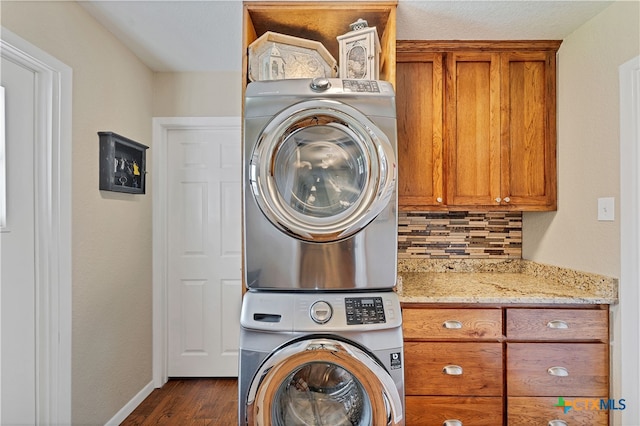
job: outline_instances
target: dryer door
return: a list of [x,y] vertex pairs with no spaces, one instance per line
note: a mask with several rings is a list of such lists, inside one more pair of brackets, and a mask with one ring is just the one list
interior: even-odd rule
[[280,349],[267,359],[258,371],[250,386],[247,402],[247,425],[325,425],[337,426],[344,425],[404,425],[402,401],[393,379],[379,363],[359,348],[341,341],[325,338],[319,338],[299,342]]
[[253,194],[261,210],[270,221],[282,231],[297,238],[314,242],[338,241],[356,233],[373,220],[388,204],[393,193],[396,177],[396,162],[393,147],[384,133],[380,130],[364,115],[354,108],[334,100],[323,99],[300,102],[282,111],[267,124],[256,145],[250,161],[250,181]]

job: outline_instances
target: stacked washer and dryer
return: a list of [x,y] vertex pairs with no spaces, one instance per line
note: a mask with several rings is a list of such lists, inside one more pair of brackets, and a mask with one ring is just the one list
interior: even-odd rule
[[243,155],[244,229],[244,267],[247,290],[243,300],[241,319],[239,385],[239,425],[404,425],[403,345],[400,305],[395,291],[397,258],[396,129],[395,95],[392,86],[385,81],[317,78],[252,82],[246,88]]

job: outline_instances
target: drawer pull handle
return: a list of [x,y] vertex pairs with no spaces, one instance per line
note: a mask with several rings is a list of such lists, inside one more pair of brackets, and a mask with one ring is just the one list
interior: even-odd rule
[[548,426],[568,426],[567,422],[557,419],[553,419],[555,420],[551,420],[548,422]]
[[443,422],[443,426],[463,426],[463,424],[460,420],[454,419],[448,419]]
[[565,377],[569,376],[569,372],[568,371],[565,367],[555,366],[556,367],[551,367],[547,369],[548,374],[553,376],[560,377]]
[[443,372],[444,374],[457,376],[463,374],[463,368],[457,365],[448,365],[443,368]]
[[442,327],[448,329],[461,329],[463,326],[461,322],[456,320],[448,320],[444,322],[443,321]]
[[552,320],[547,323],[547,327],[551,329],[567,329],[570,327],[569,326],[565,321],[561,320]]

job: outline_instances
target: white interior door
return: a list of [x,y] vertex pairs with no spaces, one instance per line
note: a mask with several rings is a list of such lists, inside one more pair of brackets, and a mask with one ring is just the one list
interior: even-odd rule
[[0,265],[2,302],[1,309],[1,346],[2,409],[1,424],[35,424],[36,414],[36,348],[35,239],[34,181],[35,97],[35,80],[33,72],[2,57],[2,85],[5,89],[6,109],[6,154],[7,216],[6,228],[1,230],[0,239],[2,256]]
[[239,122],[237,126],[222,126],[218,128],[193,128],[169,129],[167,135],[167,269],[168,377],[236,376],[238,367],[239,324],[241,301],[241,133]]

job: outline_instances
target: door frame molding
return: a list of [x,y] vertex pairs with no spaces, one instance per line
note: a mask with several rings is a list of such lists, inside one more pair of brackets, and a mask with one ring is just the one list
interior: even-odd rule
[[36,300],[36,421],[41,424],[71,424],[72,297],[71,215],[72,113],[72,68],[6,29],[1,27],[0,54],[5,58],[19,64],[34,73],[36,81],[36,109],[34,169],[35,196]]
[[628,400],[627,409],[621,412],[622,420],[628,421],[637,420],[640,415],[640,408],[636,404],[640,399],[640,362],[637,355],[640,350],[640,334],[637,327],[640,322],[640,316],[638,309],[640,301],[640,173],[638,169],[640,165],[640,123],[638,119],[640,112],[640,55],[619,66],[620,96],[620,214],[621,267],[619,298],[619,312],[620,336],[615,339],[614,351],[619,350],[619,357],[613,359],[621,359],[620,393],[618,397]]
[[241,121],[240,117],[154,117],[152,121],[152,139],[153,143],[152,158],[152,176],[153,198],[152,202],[153,220],[153,322],[153,385],[157,388],[161,387],[168,381],[168,302],[167,298],[168,282],[167,212],[168,208],[168,133],[172,130],[192,129],[196,130],[219,129],[225,127],[232,127],[237,128]]

